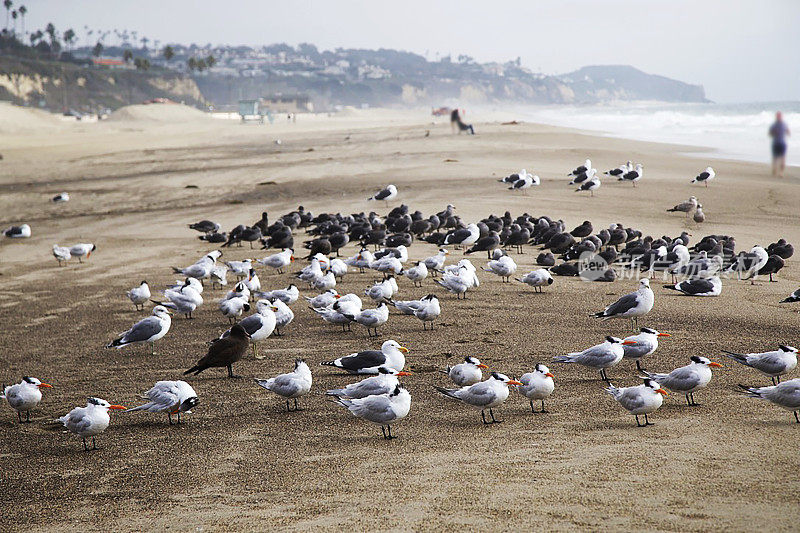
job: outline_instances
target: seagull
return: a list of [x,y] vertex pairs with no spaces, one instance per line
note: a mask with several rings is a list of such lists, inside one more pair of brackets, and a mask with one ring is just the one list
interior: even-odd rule
[[721,280],[717,275],[710,278],[693,278],[682,281],[673,285],[664,285],[664,288],[681,292],[686,295],[691,296],[707,296],[711,297],[720,295],[722,290],[722,284]]
[[598,369],[602,379],[609,383],[609,379],[606,374],[606,369],[616,365],[624,357],[624,352],[621,339],[611,336],[606,336],[605,342],[591,347],[579,352],[573,352],[563,356],[556,356],[553,361],[559,363],[575,363],[592,368]]
[[192,287],[188,277],[186,283],[178,289],[168,289],[163,292],[168,301],[164,302],[154,300],[150,300],[156,304],[174,310],[185,315],[187,319],[193,319],[192,314],[199,306],[203,304],[203,299],[199,292]]
[[688,219],[689,214],[696,209],[698,205],[698,201],[695,196],[691,196],[688,200],[676,205],[672,208],[667,210],[667,212],[681,212],[685,213]]
[[53,255],[58,262],[59,266],[61,266],[65,263],[71,259],[71,253],[69,248],[60,246],[57,244],[53,244]]
[[484,271],[491,272],[501,277],[502,282],[509,282],[511,277],[517,271],[517,265],[510,256],[503,256],[496,260],[492,260],[487,263],[487,267],[482,268]]
[[523,384],[517,387],[518,392],[529,400],[531,412],[537,412],[534,408],[534,400],[541,400],[541,409],[540,413],[547,413],[544,402],[551,395],[554,390],[554,375],[550,372],[548,367],[542,364],[536,364],[534,371],[522,375],[519,381]]
[[480,236],[480,230],[476,224],[472,223],[465,228],[458,229],[448,234],[443,241],[443,245],[455,245],[456,247],[463,246],[470,246],[476,243]]
[[277,298],[272,300],[273,306],[272,310],[274,311],[276,319],[275,336],[280,336],[284,335],[280,332],[280,328],[287,326],[293,321],[295,316],[293,312],[286,303],[279,299]]
[[265,266],[275,269],[278,273],[282,274],[284,268],[290,265],[294,261],[293,250],[291,249],[285,249],[280,252],[266,257],[257,261]]
[[693,216],[693,219],[695,223],[699,224],[704,222],[705,220],[705,215],[703,211],[702,210],[703,205],[698,203],[696,210]]
[[514,181],[508,189],[511,190],[524,190],[529,188],[532,186],[536,186],[540,185],[540,179],[538,175],[532,175],[523,169],[520,173],[518,180]]
[[409,350],[393,340],[387,340],[382,345],[380,350],[369,350],[350,354],[331,361],[322,362],[321,365],[326,366],[333,366],[345,370],[349,373],[354,374],[377,374],[381,366],[400,372],[405,366],[405,355]]
[[800,301],[800,289],[797,289],[791,294],[787,297],[779,302],[780,303],[792,303]]
[[242,261],[229,261],[225,263],[228,267],[231,273],[235,275],[237,279],[243,279],[248,277],[249,273],[252,268],[252,259],[246,259]]
[[366,327],[367,329],[368,336],[373,336],[370,330],[375,330],[375,336],[378,336],[377,328],[381,326],[387,322],[389,317],[389,311],[386,302],[381,302],[376,308],[363,310],[355,314],[342,313],[352,321],[356,322]]
[[154,343],[165,336],[169,330],[171,325],[171,313],[165,306],[157,305],[152,312],[152,316],[143,319],[138,322],[130,329],[122,334],[116,339],[107,345],[106,348],[110,348],[114,347],[120,349],[130,344],[147,343],[151,343],[151,355],[155,355],[154,347]]
[[778,349],[772,351],[760,353],[738,353],[725,350],[721,350],[725,356],[731,358],[739,363],[752,368],[770,377],[774,386],[780,382],[780,376],[788,373],[795,369],[797,365],[797,357],[798,349],[791,346],[784,345],[780,345]]
[[603,311],[592,314],[595,318],[600,318],[604,321],[613,318],[630,318],[634,329],[638,328],[638,317],[644,316],[652,310],[654,303],[654,295],[647,278],[640,279],[640,286],[638,290],[623,296],[615,302],[607,307]]
[[125,407],[120,405],[113,405],[101,398],[89,397],[86,407],[77,407],[65,415],[58,419],[68,430],[82,438],[83,442],[84,452],[89,450],[86,439],[91,436],[93,446],[92,449],[97,449],[95,438],[99,434],[103,433],[110,423],[109,409],[114,410],[125,410]]
[[575,176],[585,172],[592,168],[592,164],[591,160],[587,158],[583,165],[579,166],[569,173],[567,176]]
[[715,172],[712,167],[708,166],[705,170],[697,175],[691,182],[692,183],[700,182],[704,183],[707,188],[708,182],[715,178]]
[[406,417],[410,409],[411,403],[411,394],[403,387],[398,384],[390,394],[373,395],[358,399],[337,398],[337,403],[348,409],[353,415],[381,426],[384,439],[390,440],[396,437],[391,434],[391,424]]
[[331,288],[315,297],[304,297],[309,303],[312,309],[323,309],[331,306],[341,297],[335,289]]
[[414,286],[422,286],[422,281],[427,278],[428,274],[428,268],[424,262],[415,262],[414,266],[404,271],[404,275],[413,282]]
[[[255,381],[258,385],[285,398],[287,411],[288,412],[301,410],[298,405],[298,398],[309,393],[312,385],[312,376],[310,368],[305,361],[301,359],[297,359],[292,372],[279,375],[273,378],[265,379],[260,379],[256,378]],[[290,399],[294,400],[294,409],[290,408]]]
[[126,409],[126,412],[140,411],[157,412],[168,414],[169,425],[172,425],[172,415],[177,415],[177,423],[181,423],[181,413],[191,414],[191,409],[198,405],[199,399],[195,391],[187,382],[178,380],[179,381],[159,381],[143,395],[143,398],[149,400],[149,402],[139,406]]
[[23,224],[19,226],[11,226],[3,231],[4,235],[9,238],[29,238],[31,235],[31,227],[27,224]]
[[223,338],[215,339],[209,347],[206,355],[202,358],[192,367],[184,372],[184,376],[193,373],[196,375],[209,368],[216,367],[228,367],[228,378],[234,378],[239,376],[234,375],[232,369],[232,364],[240,360],[247,350],[249,340],[249,336],[241,325],[236,324],[231,328],[229,336]]
[[711,367],[722,367],[720,363],[713,362],[706,358],[701,356],[692,356],[690,364],[676,369],[668,374],[643,372],[649,377],[655,380],[668,389],[674,392],[685,394],[688,406],[698,406],[693,397],[693,393],[707,386],[712,377]]
[[618,167],[604,172],[603,174],[618,178],[619,180],[625,174],[633,170],[634,168],[632,163],[633,162],[629,161],[625,164],[621,165]]
[[624,338],[622,343],[623,349],[623,358],[635,360],[637,370],[643,371],[640,364],[640,360],[644,357],[650,355],[656,351],[659,346],[658,337],[670,337],[671,335],[666,333],[662,333],[652,328],[642,327],[639,334],[634,335]]
[[750,252],[740,254],[727,270],[727,272],[736,272],[740,279],[750,280],[753,285],[755,282],[755,278],[760,270],[766,265],[769,259],[769,255],[763,247],[756,245],[751,248]]
[[601,181],[596,177],[593,178],[582,183],[579,188],[575,190],[575,192],[586,191],[590,191],[592,197],[595,190],[597,190],[601,185]]
[[627,181],[632,182],[634,187],[635,187],[636,182],[640,180],[643,176],[643,164],[637,163],[634,170],[629,171],[618,177],[618,181]]
[[77,257],[81,263],[84,256],[88,259],[92,252],[96,250],[96,245],[91,243],[80,243],[70,247],[70,252],[72,256]]
[[5,399],[8,403],[10,407],[17,411],[19,423],[23,423],[21,412],[26,411],[26,418],[25,422],[30,422],[30,411],[37,407],[42,398],[41,388],[52,388],[52,385],[42,382],[37,378],[25,376],[20,383],[9,386],[4,386],[0,399]]
[[137,310],[144,310],[144,304],[151,298],[151,294],[149,286],[146,280],[143,280],[139,286],[133,288],[126,292],[126,296],[133,302]]
[[[645,377],[643,385],[622,388],[618,388],[612,385],[605,389],[619,404],[636,417],[637,427],[642,427],[653,425],[648,419],[648,414],[657,410],[663,404],[663,396],[668,393],[655,380]],[[638,417],[640,415],[644,415],[645,423],[641,424]]]
[[528,273],[521,278],[515,278],[518,282],[524,283],[534,288],[535,292],[543,292],[543,287],[547,285],[551,285],[554,281],[552,276],[548,270],[544,269],[538,269]]
[[747,387],[740,385],[749,397],[764,399],[778,406],[793,412],[797,423],[800,423],[800,418],[797,411],[800,410],[800,378],[796,378],[773,386],[761,387]]
[[51,198],[52,203],[65,203],[69,201],[70,200],[70,196],[68,192],[63,192],[58,194]]
[[357,399],[369,396],[391,393],[399,384],[399,377],[411,375],[411,372],[394,370],[385,366],[378,367],[378,374],[374,376],[368,377],[358,382],[348,385],[341,389],[332,389],[327,391],[326,395],[349,399]]
[[[493,372],[487,380],[457,389],[450,389],[434,386],[437,391],[450,398],[458,400],[468,405],[481,409],[481,416],[484,424],[491,424],[501,422],[494,417],[493,409],[503,404],[509,395],[508,385],[522,385],[520,381],[513,380],[503,374]],[[487,422],[485,415],[485,409],[489,410],[491,421]]]
[[482,369],[488,369],[488,366],[480,362],[478,358],[471,356],[466,356],[463,363],[460,363],[453,366],[448,366],[446,370],[440,371],[448,376],[452,380],[454,384],[460,387],[470,386],[481,381],[483,378]]
[[270,300],[277,299],[288,305],[293,304],[299,297],[299,291],[295,284],[291,284],[284,289],[279,289],[268,291],[258,293],[258,297]]
[[397,197],[398,193],[396,186],[391,184],[366,200],[381,200],[387,203]]
[[172,267],[173,271],[186,277],[191,277],[201,280],[209,277],[212,270],[216,265],[216,261],[221,253],[219,252],[213,252],[208,254],[190,266],[183,268]]
[[208,220],[202,220],[193,224],[189,224],[189,228],[197,231],[203,233],[214,233],[218,232],[221,228],[221,224]]
[[435,282],[457,296],[457,299],[466,298],[466,293],[473,285],[472,274],[466,266],[460,266],[455,273],[451,272],[446,272],[442,275],[441,280],[435,280]]
[[596,177],[596,169],[591,168],[587,170],[578,174],[574,175],[573,179],[569,183],[569,185],[580,185],[588,181],[595,179],[600,177]]
[[[257,348],[257,342],[267,338],[275,331],[277,321],[275,312],[278,308],[273,305],[269,300],[258,300],[256,303],[256,313],[246,317],[239,321],[239,325],[245,330],[250,337],[250,341],[253,349],[253,354],[256,359],[262,359],[266,356],[259,356]],[[223,337],[230,335],[230,331],[226,331],[222,336]]]

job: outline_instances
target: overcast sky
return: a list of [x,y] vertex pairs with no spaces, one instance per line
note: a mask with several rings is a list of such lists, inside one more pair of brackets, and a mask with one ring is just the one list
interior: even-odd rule
[[205,0],[14,0],[14,4],[28,3],[27,28],[39,28],[52,21],[60,31],[72,26],[82,37],[84,25],[97,29],[127,29],[163,42],[261,45],[282,42],[293,45],[308,41],[321,49],[346,48],[393,48],[419,53],[434,61],[438,54],[467,54],[480,61],[503,61],[520,56],[524,66],[550,74],[565,73],[585,65],[629,64],[648,72],[704,85],[709,99],[722,102],[800,100],[800,0],[514,0],[507,1],[365,0],[321,1],[303,0],[229,0],[224,2]]

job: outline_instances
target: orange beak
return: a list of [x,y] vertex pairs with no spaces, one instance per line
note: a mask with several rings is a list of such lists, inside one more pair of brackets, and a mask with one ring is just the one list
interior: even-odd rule
[[671,335],[666,333],[658,333],[657,337],[671,337]]
[[397,349],[403,353],[407,353],[410,351],[405,347],[401,346]]
[[661,388],[660,388],[655,391],[656,392],[665,396],[668,395],[668,392],[665,390]]
[[121,405],[111,405],[107,408],[109,409],[118,410],[124,410],[127,408]]
[[295,259],[294,256],[290,256],[290,262],[294,262]]
[[178,414],[181,408],[177,407],[172,411],[171,410],[170,414]]
[[516,385],[521,386],[524,384],[516,380],[511,380],[507,383],[510,385]]
[[555,377],[552,373],[548,372],[545,375],[548,377],[554,378]]
[[36,387],[43,388],[52,388],[53,386],[49,384],[45,383],[41,383]]
[[634,345],[638,343],[635,341],[625,341],[621,344],[626,345]]
[[408,376],[412,375],[412,373],[407,371],[401,371],[399,372],[398,372],[397,376]]
[[482,369],[486,369],[490,368],[486,365],[482,363],[480,364],[478,364],[477,367]]
[[337,295],[339,294],[335,295],[336,300],[337,299],[341,298],[341,295]]
[[712,367],[722,368],[723,366],[724,365],[714,362],[709,363],[709,366]]

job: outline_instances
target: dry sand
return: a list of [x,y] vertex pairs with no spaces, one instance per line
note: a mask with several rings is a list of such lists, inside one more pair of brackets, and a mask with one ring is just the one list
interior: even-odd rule
[[[297,124],[242,125],[220,121],[167,122],[139,120],[63,125],[23,135],[0,135],[0,205],[2,224],[29,222],[32,239],[0,242],[1,374],[6,383],[30,374],[53,383],[30,425],[18,425],[13,411],[3,406],[0,425],[2,480],[0,522],[5,530],[301,530],[606,529],[695,531],[796,530],[800,518],[798,430],[787,411],[735,394],[736,383],[767,384],[767,378],[726,363],[692,409],[673,393],[652,419],[657,425],[642,429],[604,392],[596,373],[579,367],[551,365],[557,384],[547,415],[530,414],[527,402],[515,394],[498,413],[505,423],[483,428],[478,412],[450,402],[431,389],[444,378],[433,371],[466,355],[477,355],[493,369],[516,376],[557,355],[599,342],[605,334],[627,335],[627,322],[598,323],[586,315],[635,287],[635,280],[596,285],[560,277],[543,295],[484,273],[480,289],[461,302],[428,283],[421,290],[401,281],[401,295],[411,297],[435,291],[442,299],[443,317],[435,332],[425,332],[413,318],[392,316],[377,341],[367,339],[362,327],[346,334],[321,322],[299,303],[287,336],[265,341],[266,361],[246,359],[235,366],[247,379],[235,382],[214,369],[190,380],[202,401],[184,425],[170,427],[160,415],[116,413],[96,452],[82,453],[80,440],[47,423],[93,395],[127,405],[159,379],[177,379],[205,350],[205,343],[228,327],[216,308],[219,291],[205,293],[206,304],[191,322],[178,317],[153,358],[145,346],[109,352],[101,346],[140,318],[123,294],[143,278],[159,289],[175,278],[168,266],[189,264],[209,249],[186,224],[207,217],[228,227],[257,220],[263,209],[273,218],[302,204],[313,211],[356,212],[386,208],[363,200],[383,184],[397,183],[402,201],[427,214],[453,202],[467,222],[507,210],[562,218],[570,228],[589,218],[599,228],[617,221],[655,235],[726,233],[736,235],[739,250],[784,237],[799,245],[797,169],[784,180],[772,179],[766,165],[715,160],[718,178],[708,189],[687,182],[707,162],[682,155],[692,148],[617,140],[532,124],[501,125],[509,116],[488,117],[473,136],[451,136],[448,124],[419,113],[374,110],[341,117],[300,117]],[[748,351],[798,343],[796,309],[776,302],[799,286],[800,270],[793,258],[773,283],[726,282],[721,298],[693,299],[670,293],[655,283],[656,307],[645,323],[673,335],[645,365],[651,370],[671,370],[696,354],[717,358],[720,348]],[[381,344],[390,337],[410,347],[408,362],[415,374],[405,380],[414,398],[410,416],[395,428],[399,439],[385,443],[377,430],[326,401],[320,392],[353,380],[317,366],[320,361]],[[607,180],[593,199],[574,192],[563,175],[588,155],[601,170],[631,159],[645,163],[646,179],[636,188]],[[249,381],[288,370],[297,356],[306,357],[315,373],[314,395],[302,400],[303,412],[286,414],[281,401]],[[95,242],[99,248],[86,263],[59,268],[49,253],[53,243]],[[542,185],[526,194],[513,194],[493,179],[523,166],[541,175]],[[694,193],[704,205],[708,222],[699,228],[664,210]],[[636,384],[636,369],[626,360],[608,372],[617,385]],[[350,273],[339,288],[360,293],[375,275]],[[261,273],[264,287],[285,287],[290,276]],[[225,259],[264,256],[245,246],[226,251]],[[536,251],[530,247],[517,259],[522,273],[533,264]],[[411,257],[424,258],[436,250],[425,243],[412,246]],[[68,204],[52,205],[48,198],[64,190],[73,196]]]

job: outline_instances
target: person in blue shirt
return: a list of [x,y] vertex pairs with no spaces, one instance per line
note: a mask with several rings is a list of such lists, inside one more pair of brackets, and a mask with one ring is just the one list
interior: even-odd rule
[[785,169],[785,159],[787,147],[786,137],[790,136],[790,131],[787,125],[782,119],[782,114],[780,111],[776,113],[776,119],[769,129],[769,135],[772,139],[772,153],[773,157],[772,174],[783,177]]

